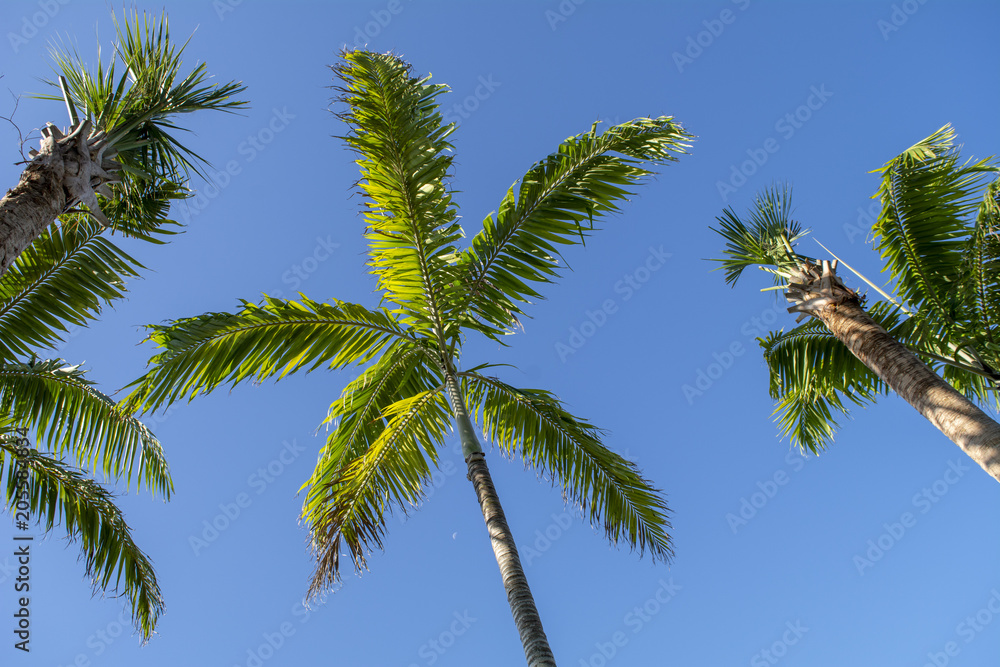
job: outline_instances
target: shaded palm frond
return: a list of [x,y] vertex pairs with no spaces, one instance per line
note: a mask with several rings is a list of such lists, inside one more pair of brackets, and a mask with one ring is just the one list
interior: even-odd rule
[[161,445],[147,427],[127,410],[99,391],[86,379],[82,370],[60,359],[40,360],[34,359],[26,363],[8,362],[0,365],[0,413],[17,423],[37,431],[39,440],[59,456],[69,452],[78,466],[103,473],[108,479],[125,480],[127,490],[134,483],[137,489],[143,487],[168,499],[172,490],[168,467]]
[[67,325],[82,326],[98,315],[103,307],[122,297],[125,291],[125,281],[139,277],[138,270],[144,267],[101,235],[102,227],[97,221],[84,214],[61,216],[62,224],[50,226],[26,248],[0,280],[0,359],[11,361],[31,355],[40,347],[50,347],[62,341],[61,334],[67,332]]
[[947,125],[931,136],[908,149],[875,172],[882,176],[877,195],[884,206],[873,230],[877,247],[901,297],[911,310],[923,310],[935,336],[953,346],[961,345],[967,333],[963,331],[962,283],[966,275],[963,259],[981,201],[979,192],[986,178],[996,174],[996,169],[986,160],[961,164],[958,148],[954,144],[954,130]]
[[88,478],[79,470],[30,448],[18,448],[16,435],[8,431],[0,436],[0,478],[3,484],[6,509],[13,515],[16,507],[27,507],[26,511],[48,531],[60,525],[71,539],[79,541],[86,572],[93,580],[95,590],[112,591],[124,596],[130,601],[133,623],[145,641],[150,638],[163,608],[163,598],[150,560],[137,546],[121,512],[113,501],[113,497],[99,484]]

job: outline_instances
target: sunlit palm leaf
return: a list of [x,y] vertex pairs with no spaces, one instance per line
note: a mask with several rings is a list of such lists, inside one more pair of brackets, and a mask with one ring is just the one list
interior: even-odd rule
[[369,246],[369,261],[385,299],[399,305],[401,322],[430,337],[441,336],[450,343],[455,334],[453,323],[446,323],[447,332],[433,331],[457,286],[455,269],[448,263],[462,234],[445,180],[453,159],[446,139],[455,127],[443,124],[435,98],[447,88],[412,76],[410,66],[396,57],[362,51],[344,53],[344,63],[333,68],[344,84],[341,100],[350,107],[341,117],[352,129],[344,139],[357,153],[361,176],[358,185],[366,198],[365,216]]
[[336,455],[322,456],[312,477],[303,510],[303,519],[310,528],[317,565],[310,587],[311,596],[319,593],[339,579],[339,562],[341,543],[345,543],[351,553],[355,567],[360,571],[366,567],[366,556],[373,548],[382,549],[386,514],[396,509],[403,512],[417,504],[430,477],[430,464],[437,465],[438,451],[451,424],[450,409],[440,386],[397,401],[382,411],[386,425],[374,442],[361,455],[347,463],[339,465]]
[[77,366],[71,366],[61,359],[48,360],[33,360],[27,363],[8,362],[0,365],[0,413],[14,422],[38,432],[39,441],[59,456],[69,453],[80,467],[100,472],[110,479],[124,479],[128,489],[133,483],[169,499],[172,487],[167,464],[160,443],[142,423],[108,397],[95,389]]
[[[92,576],[95,590],[113,590],[130,600],[133,621],[145,641],[151,636],[163,607],[163,599],[151,562],[136,544],[122,514],[107,491],[80,471],[33,449],[18,461],[14,435],[8,432],[0,436],[0,477],[3,481],[6,510],[13,515],[17,500],[27,501],[29,515],[48,531],[61,524],[69,538],[79,541],[87,576]],[[19,464],[28,471],[26,486],[21,484],[16,473]]]
[[243,309],[236,314],[212,313],[175,321],[165,325],[147,325],[148,339],[164,350],[151,359],[152,369],[129,386],[135,388],[126,400],[129,406],[144,411],[155,410],[180,398],[193,398],[226,383],[233,385],[248,379],[261,381],[276,375],[280,378],[299,369],[314,370],[319,367],[340,368],[349,364],[362,364],[374,358],[386,345],[396,340],[411,340],[387,310],[371,310],[347,302],[320,303],[305,299],[294,301],[266,297],[261,305],[242,301]]
[[601,431],[584,421],[572,416],[552,394],[543,390],[517,389],[498,380],[475,373],[462,373],[470,408],[486,434],[507,456],[520,458],[540,472],[549,472],[561,485],[566,496],[583,508],[592,524],[602,525],[608,539],[616,543],[622,542],[642,553],[648,552],[654,559],[669,559],[672,553],[669,535],[668,509],[664,498],[640,474],[636,466],[603,445]]
[[494,338],[515,326],[523,304],[543,298],[530,283],[549,283],[559,276],[561,261],[558,247],[581,242],[593,227],[594,219],[618,211],[620,203],[632,193],[628,190],[653,172],[648,167],[669,163],[685,152],[692,137],[669,116],[654,119],[642,118],[611,127],[599,136],[596,122],[590,132],[571,137],[562,142],[557,151],[536,164],[506,193],[497,211],[484,219],[483,228],[473,239],[470,247],[459,255],[464,293],[450,317],[464,319],[470,313],[473,319],[470,323]]

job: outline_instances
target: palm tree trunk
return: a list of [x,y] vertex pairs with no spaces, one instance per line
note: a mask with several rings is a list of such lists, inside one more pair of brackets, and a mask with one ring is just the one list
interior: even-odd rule
[[468,470],[468,477],[473,483],[480,504],[516,626],[520,636],[529,667],[555,667],[556,663],[545,633],[519,557],[514,539],[507,522],[477,437],[454,376],[448,374],[446,382]]
[[944,380],[872,319],[861,307],[859,298],[833,275],[833,270],[825,261],[821,281],[811,280],[809,285],[793,284],[789,298],[802,304],[790,309],[808,313],[820,319],[837,339],[891,388],[960,448],[996,480],[1000,482],[1000,425],[982,410]]
[[75,126],[69,134],[65,135],[51,123],[42,130],[42,139],[39,151],[32,151],[33,158],[21,174],[18,184],[0,199],[0,275],[4,274],[26,247],[63,213],[78,202],[85,202],[93,215],[104,224],[108,223],[97,204],[96,191],[108,194],[106,183],[116,180],[112,172],[120,168],[111,155],[104,156],[108,147],[104,140],[104,132],[90,133],[91,123],[87,119]]

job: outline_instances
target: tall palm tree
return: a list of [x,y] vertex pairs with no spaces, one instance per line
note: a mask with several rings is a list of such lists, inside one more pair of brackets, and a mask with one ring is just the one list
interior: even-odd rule
[[[153,632],[164,603],[152,564],[135,542],[113,495],[91,474],[99,474],[105,482],[122,484],[169,499],[172,485],[161,446],[151,432],[130,412],[99,391],[80,368],[59,358],[40,359],[35,352],[56,346],[69,325],[82,326],[97,316],[102,307],[124,296],[124,281],[137,276],[141,265],[101,235],[102,225],[83,213],[64,215],[31,243],[0,279],[0,476],[6,508],[24,530],[37,521],[48,532],[60,524],[69,538],[78,541],[87,576],[93,579],[95,590],[122,594],[130,601],[133,621],[145,641]],[[153,225],[141,233],[156,242],[159,230]]]
[[151,361],[152,368],[134,383],[128,405],[151,411],[227,384],[284,377],[296,371],[359,365],[365,368],[333,404],[326,421],[334,425],[307,487],[303,511],[317,562],[309,593],[317,594],[338,579],[342,544],[349,548],[356,569],[364,569],[369,547],[383,548],[386,512],[418,505],[453,419],[529,665],[555,664],[487,466],[474,420],[507,456],[517,456],[560,481],[567,496],[586,509],[592,522],[603,524],[607,536],[660,559],[671,555],[666,503],[632,464],[603,446],[601,430],[570,414],[549,391],[516,388],[486,374],[489,365],[463,366],[459,359],[465,334],[475,331],[497,341],[515,330],[524,305],[540,296],[531,285],[550,282],[560,274],[558,247],[579,242],[592,228],[592,218],[617,210],[629,187],[651,173],[643,165],[663,165],[682,153],[690,136],[669,117],[636,119],[598,134],[597,128],[565,140],[556,152],[536,164],[507,193],[465,250],[457,247],[463,234],[447,182],[453,159],[447,138],[456,127],[443,124],[436,100],[446,87],[412,75],[410,66],[394,56],[353,50],[334,69],[340,79],[347,143],[358,155],[369,245],[368,261],[385,305],[376,308],[340,301],[287,300],[267,297],[257,304],[244,301],[238,313],[213,313],[148,327],[149,337],[161,350]]
[[103,225],[115,226],[107,207],[114,206],[137,213],[157,205],[149,199],[181,197],[188,170],[198,171],[199,157],[179,142],[174,133],[177,115],[202,110],[232,111],[246,104],[232,98],[246,89],[238,83],[207,84],[208,74],[204,63],[182,76],[182,55],[186,44],[179,46],[171,41],[167,17],[153,18],[134,12],[115,24],[117,36],[113,56],[107,66],[99,61],[95,72],[89,71],[75,52],[52,51],[57,78],[49,83],[60,91],[57,95],[45,95],[41,98],[65,102],[71,123],[66,133],[50,122],[42,131],[40,148],[29,151],[32,158],[23,171],[18,184],[0,199],[0,275],[7,271],[17,256],[58,217],[80,205]]
[[877,247],[900,295],[897,300],[868,282],[885,297],[865,311],[862,298],[835,275],[838,259],[819,261],[797,253],[791,245],[804,234],[799,224],[791,219],[789,191],[772,190],[759,197],[748,224],[726,209],[717,230],[727,241],[726,259],[721,260],[728,283],[736,283],[744,268],[753,265],[771,266],[792,305],[789,311],[816,318],[788,331],[774,332],[761,342],[770,371],[770,388],[781,429],[799,445],[817,453],[832,440],[837,424],[834,414],[849,414],[849,404],[864,405],[891,389],[906,400],[993,477],[1000,482],[1000,426],[982,408],[997,410],[1000,381],[1000,188],[997,166],[987,161],[961,163],[951,127],[946,126],[883,165],[879,191],[883,209],[873,229]]

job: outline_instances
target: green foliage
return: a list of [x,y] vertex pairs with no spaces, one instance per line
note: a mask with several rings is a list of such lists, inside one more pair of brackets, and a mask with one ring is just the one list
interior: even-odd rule
[[458,388],[500,450],[558,478],[567,497],[585,508],[593,522],[602,524],[608,537],[661,559],[670,556],[666,503],[632,465],[605,447],[599,430],[569,414],[548,392],[516,390],[473,369],[460,373],[457,365],[466,331],[477,331],[496,339],[515,326],[523,304],[540,296],[529,283],[549,283],[560,274],[557,247],[582,242],[599,217],[616,211],[631,187],[682,152],[691,136],[669,118],[641,119],[565,139],[555,153],[531,167],[465,249],[458,248],[463,234],[447,180],[454,160],[447,140],[455,126],[442,124],[436,100],[446,87],[412,75],[410,65],[391,55],[352,50],[336,68],[349,133],[342,139],[357,153],[371,267],[384,305],[379,310],[342,302],[283,301],[266,297],[259,306],[245,302],[237,314],[213,313],[148,327],[149,339],[159,347],[148,372],[133,384],[128,405],[148,411],[210,391],[221,384],[281,377],[296,371],[359,365],[363,370],[332,405],[326,422],[331,430],[307,489],[302,518],[309,527],[318,564],[310,590],[314,595],[339,578],[340,546],[347,545],[357,569],[365,568],[368,551],[383,546],[386,513],[418,506],[451,425],[453,400],[446,387]]
[[79,542],[87,576],[92,577],[95,590],[106,591],[110,589],[126,597],[131,603],[133,621],[145,640],[151,636],[163,607],[163,599],[151,562],[135,543],[130,530],[110,493],[80,470],[31,448],[19,451],[16,435],[9,420],[0,423],[0,483],[3,487],[6,510],[13,516],[17,503],[27,504],[27,512],[49,532],[60,524],[71,540]]
[[548,283],[558,276],[563,262],[557,247],[580,243],[593,229],[594,218],[619,211],[618,204],[632,194],[628,189],[653,173],[642,165],[661,165],[677,160],[693,138],[668,116],[654,119],[641,118],[614,126],[598,136],[596,122],[589,132],[570,137],[561,143],[557,151],[534,165],[504,196],[497,211],[486,217],[482,229],[459,256],[461,294],[449,316],[468,325],[495,339],[516,328],[522,305],[543,297],[529,283]]
[[[98,57],[96,71],[90,72],[77,52],[52,48],[51,53],[57,74],[66,80],[70,103],[86,118],[92,118],[95,129],[106,132],[108,143],[117,150],[118,158],[126,172],[145,181],[183,183],[188,169],[201,174],[198,165],[203,159],[178,140],[176,115],[204,110],[232,111],[245,106],[247,102],[231,99],[246,90],[238,83],[208,84],[209,75],[204,63],[198,65],[186,75],[182,75],[182,55],[187,43],[179,46],[171,41],[167,16],[153,17],[134,11],[120,22],[115,20],[117,38],[112,57],[106,66]],[[60,101],[64,99],[58,80],[46,81],[61,92],[39,98]]]
[[[899,300],[878,301],[869,308],[869,315],[964,395],[980,404],[1000,407],[1000,251],[1000,181],[997,167],[989,160],[961,163],[951,126],[945,127],[875,170],[882,177],[877,194],[883,209],[874,227],[875,244],[899,294]],[[813,319],[788,331],[774,332],[760,340],[770,372],[770,394],[778,403],[775,411],[781,432],[801,447],[816,452],[826,447],[835,435],[838,415],[849,415],[851,405],[866,406],[888,391],[887,386],[820,323]],[[758,200],[751,225],[743,225],[731,210],[725,212],[719,232],[727,241],[727,259],[721,260],[729,283],[734,283],[744,268],[755,264],[773,266],[772,272],[783,277],[802,257],[783,249],[787,215],[771,213],[789,210],[787,192],[776,200],[773,191]]]
[[773,187],[758,195],[750,212],[750,222],[745,222],[730,208],[725,209],[722,216],[717,218],[720,224],[719,229],[710,228],[726,240],[725,258],[716,260],[724,271],[727,284],[734,285],[747,267],[758,266],[774,274],[779,284],[789,271],[808,258],[794,252],[792,244],[807,234],[798,222],[791,219],[791,191],[787,185],[780,189]]

